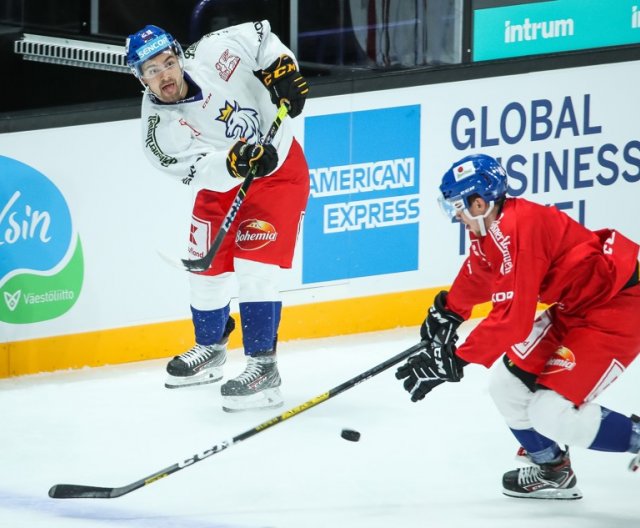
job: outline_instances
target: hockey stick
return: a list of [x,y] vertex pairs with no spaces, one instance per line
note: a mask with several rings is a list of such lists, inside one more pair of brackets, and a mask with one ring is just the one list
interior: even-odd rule
[[420,342],[391,358],[356,376],[338,386],[282,413],[240,434],[213,446],[208,449],[132,483],[121,487],[99,487],[83,485],[63,484],[55,484],[49,491],[49,496],[56,499],[73,498],[114,498],[122,496],[159,480],[205,459],[266,430],[344,392],[382,372],[421,350],[426,346],[426,342]]
[[[180,259],[186,271],[195,272],[202,272],[208,270],[210,266],[233,222],[246,195],[248,190],[254,179],[257,166],[255,166],[244,180],[230,208],[222,222],[214,240],[206,254],[201,259]],[[275,119],[263,140],[262,145],[269,145],[273,140],[289,110],[289,106],[288,101],[284,100],[279,108]]]

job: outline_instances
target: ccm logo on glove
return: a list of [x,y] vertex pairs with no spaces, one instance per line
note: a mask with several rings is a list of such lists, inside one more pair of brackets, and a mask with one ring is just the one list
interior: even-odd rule
[[269,91],[272,103],[279,107],[284,102],[288,102],[289,106],[289,116],[293,118],[297,116],[302,112],[309,90],[308,85],[305,79],[299,72],[293,59],[287,55],[282,55],[266,69],[255,72],[255,74]]

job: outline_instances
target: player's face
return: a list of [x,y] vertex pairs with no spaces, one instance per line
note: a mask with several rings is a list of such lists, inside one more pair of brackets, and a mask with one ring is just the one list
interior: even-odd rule
[[166,51],[150,59],[143,64],[141,70],[141,77],[144,82],[151,90],[162,102],[169,103],[176,102],[184,97],[186,86],[183,78],[183,74],[178,57],[171,51]]
[[[480,228],[479,222],[483,222],[486,230],[496,218],[497,212],[495,208],[485,217],[484,216],[487,212],[489,208],[489,204],[481,198],[474,198],[468,209],[456,212],[456,218],[466,226],[466,228],[477,236],[482,236],[483,234]],[[464,213],[468,211],[468,215]]]

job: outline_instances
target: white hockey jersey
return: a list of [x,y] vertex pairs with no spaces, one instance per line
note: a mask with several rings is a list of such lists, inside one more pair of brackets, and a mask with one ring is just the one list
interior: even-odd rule
[[[184,69],[186,81],[192,84],[188,99],[168,104],[160,102],[148,88],[144,91],[141,116],[143,150],[153,165],[185,184],[193,186],[196,191],[204,188],[221,192],[227,191],[241,184],[226,170],[226,156],[232,145],[240,138],[246,138],[249,143],[256,143],[266,134],[276,116],[277,107],[271,102],[269,92],[253,72],[269,67],[281,54],[294,55],[271,31],[269,21],[241,24],[207,35],[184,51]],[[292,142],[293,136],[289,119],[285,119],[272,143],[278,152],[278,167],[284,162]],[[193,86],[198,88],[193,96]]]

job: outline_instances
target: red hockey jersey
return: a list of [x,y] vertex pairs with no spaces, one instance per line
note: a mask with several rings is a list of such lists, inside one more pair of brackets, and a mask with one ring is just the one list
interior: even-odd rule
[[524,341],[531,331],[538,302],[551,305],[557,302],[562,312],[579,315],[606,302],[619,292],[634,272],[640,247],[617,231],[608,229],[592,232],[556,208],[543,206],[521,198],[508,198],[501,213],[488,229],[485,237],[476,237],[470,233],[471,249],[448,294],[447,307],[465,318],[469,317],[474,305],[492,300],[493,307],[490,313],[470,334],[456,353],[464,360],[489,366],[513,345]]

